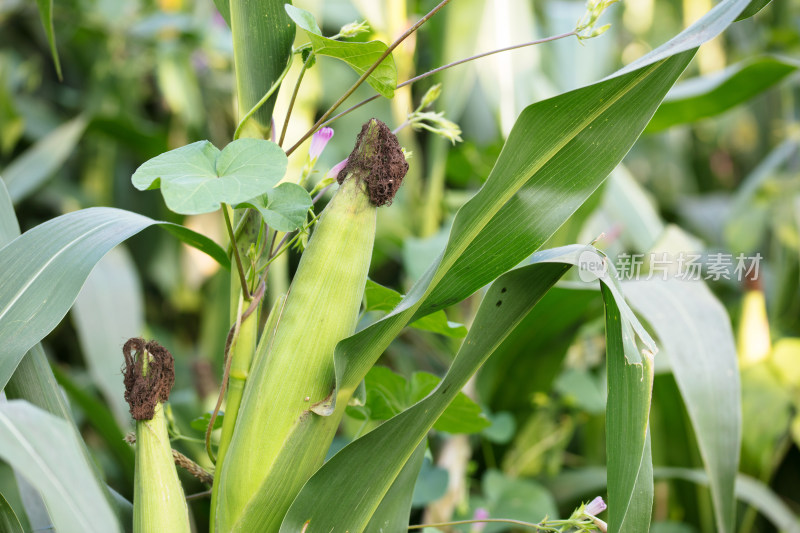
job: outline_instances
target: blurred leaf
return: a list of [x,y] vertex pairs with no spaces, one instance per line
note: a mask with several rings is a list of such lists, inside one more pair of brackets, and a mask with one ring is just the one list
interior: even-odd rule
[[263,194],[244,202],[237,204],[235,208],[250,207],[257,209],[266,223],[272,229],[283,232],[289,232],[297,230],[305,225],[308,211],[313,205],[312,199],[304,187],[287,181],[278,185]]
[[36,487],[45,501],[55,528],[61,531],[72,531],[110,533],[121,531],[117,521],[103,494],[82,451],[76,434],[66,421],[22,401],[16,400],[0,405],[0,453],[6,461],[14,464],[30,483]]
[[[5,386],[24,354],[49,333],[61,320],[72,305],[81,287],[95,264],[112,248],[129,237],[152,225],[176,226],[119,209],[97,207],[66,214],[35,227],[0,249],[0,272],[5,272],[0,281],[0,342],[4,347],[0,360],[0,388]],[[220,249],[216,244],[195,233],[206,249]],[[182,231],[192,233],[185,227]]]
[[24,531],[19,520],[8,502],[7,502],[2,493],[0,493],[0,530],[4,533],[24,533]]
[[553,385],[555,391],[562,395],[568,404],[591,414],[601,414],[605,412],[606,404],[602,382],[585,369],[568,368],[557,378]]
[[56,70],[57,75],[60,81],[62,78],[62,72],[58,52],[56,46],[52,10],[53,12],[53,0],[37,0],[37,4],[42,24],[43,24]]
[[505,444],[511,441],[516,430],[516,421],[511,413],[503,411],[504,412],[492,413],[487,415],[492,424],[481,432],[481,436],[491,442],[498,444]]
[[630,173],[624,165],[620,165],[614,171],[607,184],[603,201],[605,209],[609,217],[620,224],[621,237],[626,242],[630,242],[636,250],[643,251],[650,250],[663,231],[665,226],[659,215],[654,201]]
[[167,206],[174,212],[182,214],[200,214],[215,211],[220,208],[220,203],[239,204],[268,191],[284,176],[288,160],[282,149],[270,141],[254,139],[239,139],[227,145],[221,152],[208,141],[199,141],[157,156],[140,166],[132,176],[132,184],[139,190],[160,188]]
[[[557,516],[558,512],[554,499],[547,489],[535,481],[519,478],[511,478],[496,470],[488,470],[484,476],[482,482],[483,492],[486,498],[485,507],[489,513],[489,518],[502,518],[519,520],[534,523],[538,523],[547,516],[552,517]],[[485,525],[484,533],[495,533],[510,529],[507,524],[490,524]]]
[[742,440],[742,457],[740,470],[761,479],[771,478],[778,463],[778,451],[789,430],[792,417],[792,396],[780,381],[779,372],[764,361],[741,370],[743,435]]
[[[532,265],[513,270],[499,277],[488,289],[469,332],[448,372],[436,388],[425,398],[350,444],[332,458],[310,479],[294,502],[282,525],[282,531],[294,531],[309,519],[323,531],[331,529],[361,530],[406,461],[479,366],[489,357],[507,335],[565,272],[570,264],[577,263],[581,255],[594,249],[578,245],[536,253],[532,259]],[[630,434],[609,436],[610,441],[624,447],[618,440],[630,438]],[[646,339],[647,335],[639,326],[629,325]],[[637,474],[643,450],[640,450],[633,477]],[[626,309],[624,317],[633,317],[622,300],[618,304]],[[637,383],[641,376],[641,366],[631,365],[637,373]],[[613,355],[624,363],[625,354],[618,352]],[[613,294],[620,299],[618,289],[612,288]],[[636,429],[644,435],[646,425]],[[615,283],[611,278],[604,278],[605,283]],[[377,449],[383,450],[379,455],[373,452]]]
[[[476,433],[488,427],[491,423],[483,414],[480,406],[462,392],[460,391],[447,407],[439,418],[434,424],[434,429],[451,433]],[[414,404],[428,396],[438,385],[442,380],[436,376],[423,372],[417,372],[412,375],[410,382],[410,405]]]
[[703,461],[710,475],[712,497],[719,530],[733,532],[735,521],[734,480],[738,469],[741,440],[741,395],[736,353],[730,322],[725,310],[703,282],[683,282],[676,279],[666,281],[654,280],[624,283],[625,293],[634,309],[642,315],[654,329],[670,358],[673,373],[689,414]]
[[124,248],[118,247],[113,249],[95,265],[75,301],[72,311],[72,316],[86,365],[94,383],[101,392],[120,427],[127,428],[131,422],[128,405],[124,398],[124,386],[120,374],[122,360],[122,346],[129,338],[141,336],[144,332],[144,304],[142,291],[134,263]]
[[[388,420],[422,399],[435,389],[441,380],[437,376],[424,372],[415,372],[409,381],[385,367],[374,366],[365,378],[366,400],[362,410],[348,406],[348,413],[357,418],[362,418],[361,411],[373,420]],[[480,407],[463,393],[459,392],[434,425],[435,429],[452,433],[476,433],[487,427],[490,423],[482,414]]]
[[447,470],[435,466],[429,458],[425,457],[415,485],[412,501],[413,507],[420,507],[439,499],[446,493],[449,480],[449,474]]
[[34,144],[14,160],[2,173],[3,178],[14,203],[21,201],[59,170],[75,149],[88,123],[87,118],[81,115],[58,127],[45,137]]
[[[75,405],[80,409],[103,440],[108,448],[116,459],[128,483],[134,483],[134,450],[125,440],[125,434],[115,419],[114,415],[108,407],[91,393],[83,389],[77,384],[65,373],[61,371],[57,367],[53,367],[53,371],[59,384],[64,390]],[[121,376],[117,376],[117,381],[121,381]]]
[[[201,432],[206,432],[206,431],[211,420],[211,413],[203,413],[203,416],[193,419],[190,423],[191,428]],[[215,419],[213,430],[221,428],[223,423],[224,417],[224,411],[219,411]]]
[[794,61],[765,56],[734,65],[715,75],[687,80],[677,85],[671,90],[645,130],[648,133],[658,132],[679,124],[689,123],[720,114],[750,99],[773,86],[790,74],[796,71],[799,64]]
[[[365,311],[381,311],[390,312],[402,301],[403,297],[400,293],[369,280],[368,279],[365,290]],[[461,324],[448,321],[445,311],[441,310],[410,323],[410,327],[455,338],[463,338],[467,333],[467,329]]]
[[[735,492],[738,499],[747,503],[755,508],[775,526],[777,530],[787,533],[800,533],[800,517],[776,494],[771,490],[769,486],[754,478],[743,474],[737,474],[735,483],[736,487]],[[673,478],[684,479],[694,483],[707,486],[709,482],[706,472],[698,469],[678,468],[655,468],[654,473],[655,479]]]
[[738,188],[725,218],[724,234],[725,242],[732,252],[749,253],[759,247],[767,231],[771,213],[774,209],[773,202],[761,201],[758,193],[763,190],[768,180],[776,175],[781,167],[797,153],[799,144],[797,139],[788,138],[776,147],[751,171]]
[[[550,290],[503,342],[492,357],[483,366],[477,377],[477,386],[479,397],[494,409],[528,413],[532,396],[537,392],[549,393],[554,381],[561,371],[563,359],[579,328],[589,321],[602,316],[602,303],[597,296],[597,291],[588,286],[559,287]],[[519,376],[528,376],[528,379],[518,379]]]
[[775,344],[771,358],[771,362],[777,370],[777,374],[779,378],[785,385],[800,389],[800,338],[791,338],[787,337],[778,340]]
[[[315,54],[337,58],[345,62],[360,76],[366,73],[373,64],[378,61],[389,47],[384,43],[379,41],[361,42],[349,42],[333,40],[323,36],[314,18],[310,13],[288,4],[285,7],[287,13],[297,25],[306,30]],[[367,83],[380,94],[388,98],[392,98],[397,84],[397,70],[391,53],[380,64],[366,79]]]
[[4,156],[8,154],[13,150],[24,131],[25,127],[25,122],[22,116],[17,110],[11,93],[4,84],[0,84],[0,154]]
[[412,500],[415,493],[415,487],[426,451],[427,444],[424,439],[419,445],[398,476],[375,511],[365,531],[387,532],[400,530],[407,531],[409,523]]

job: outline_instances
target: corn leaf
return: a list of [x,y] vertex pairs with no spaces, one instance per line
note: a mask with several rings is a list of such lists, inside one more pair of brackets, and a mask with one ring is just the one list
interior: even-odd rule
[[37,0],[37,5],[42,23],[48,40],[57,75],[60,81],[62,78],[62,73],[60,61],[56,45],[53,18],[53,0]]
[[[0,249],[0,271],[5,272],[0,282],[0,341],[4,347],[0,360],[0,388],[5,386],[25,353],[46,336],[61,320],[72,305],[81,287],[95,264],[112,248],[129,237],[152,225],[176,226],[122,210],[111,208],[90,208],[57,217],[30,230]],[[181,226],[180,231],[193,234],[199,248],[213,257],[225,256],[225,252],[214,242]]]
[[367,531],[387,532],[397,530],[402,526],[402,530],[407,531],[415,486],[425,455],[427,443],[424,439],[418,446],[389,490],[386,496],[373,515],[367,527]]
[[23,533],[24,531],[17,516],[11,506],[4,497],[2,493],[0,493],[0,531],[7,533]]
[[288,161],[282,149],[272,142],[258,139],[240,139],[228,144],[221,152],[208,141],[199,141],[157,156],[141,165],[132,176],[132,183],[139,190],[156,189],[160,188],[167,206],[174,212],[182,214],[200,214],[219,210],[221,203],[238,204],[265,193],[277,184],[285,173]]
[[86,365],[94,383],[102,393],[105,403],[113,414],[113,419],[122,428],[130,428],[131,422],[128,405],[124,398],[124,386],[120,377],[120,359],[111,355],[121,354],[121,347],[129,338],[141,336],[144,331],[144,300],[135,265],[131,256],[123,247],[116,247],[100,260],[91,272],[79,294],[72,309],[72,318]]
[[[529,106],[521,113],[491,174],[481,190],[461,208],[454,221],[446,250],[389,315],[338,344],[334,355],[337,389],[327,413],[335,413],[335,402],[347,402],[367,372],[395,336],[411,321],[460,301],[524,259],[542,245],[594,191],[628,151],[700,44],[722,32],[750,2],[743,0],[726,0],[674,39],[601,82]],[[320,531],[360,531],[368,519],[360,516],[334,518],[335,508],[341,508],[341,501],[326,503],[319,501],[325,491],[341,495],[351,490],[344,471],[331,475],[339,453],[309,481],[293,504],[281,527],[283,531],[297,531],[312,514]],[[612,477],[621,486],[632,487],[639,472],[638,467]],[[350,446],[356,449],[368,436],[389,431],[392,420]],[[630,365],[642,362],[636,353],[625,353]],[[626,436],[610,435],[609,449],[622,441]],[[645,449],[628,459],[640,463]],[[408,455],[393,458],[401,467]],[[405,420],[412,408],[394,419]],[[638,430],[644,443],[645,427]],[[382,467],[366,471],[385,473]],[[330,490],[335,484],[348,489]],[[378,445],[389,446],[390,438]],[[622,524],[612,524],[613,532]],[[327,412],[318,407],[315,413]]]
[[797,70],[800,63],[788,59],[766,56],[753,59],[731,66],[719,73],[710,76],[691,79],[678,84],[668,95],[645,130],[648,133],[658,132],[677,125],[689,123],[721,114],[767,90]]
[[20,202],[56,173],[75,149],[87,126],[87,118],[81,115],[56,128],[46,136],[34,144],[19,156],[3,170],[2,175],[9,193],[14,203]]
[[[346,63],[361,77],[374,63],[378,61],[388,48],[386,44],[380,41],[358,42],[348,42],[335,40],[324,37],[314,18],[309,12],[287,4],[285,8],[287,13],[296,24],[306,31],[315,54],[336,58]],[[392,97],[397,84],[397,71],[393,57],[389,54],[380,64],[366,79],[367,83],[380,94],[388,98]]]
[[[600,255],[590,247],[575,245],[536,253],[530,265],[513,270],[499,277],[488,289],[469,332],[450,369],[436,388],[423,399],[340,451],[309,480],[291,507],[281,527],[281,531],[295,531],[310,519],[309,531],[363,531],[371,516],[413,452],[469,379],[570,266],[586,259],[584,254]],[[610,398],[609,416],[613,405],[631,408],[618,417],[622,419],[620,426],[626,433],[621,440],[609,435],[609,453],[614,453],[614,463],[609,457],[609,466],[615,477],[609,477],[622,487],[634,487],[645,453],[645,439],[650,398],[649,380],[640,379],[649,372],[647,359],[641,364],[630,364],[625,350],[633,345],[633,331],[649,350],[655,350],[651,340],[623,301],[615,279],[606,275],[603,280],[606,299],[615,303],[608,306],[609,335],[616,338],[609,345],[609,366],[627,382],[618,387],[624,389],[617,404]],[[631,496],[623,493],[619,499],[624,513]],[[352,499],[353,505],[342,505],[342,495]]]
[[[741,473],[736,476],[735,490],[736,496],[739,500],[747,503],[755,508],[774,525],[777,530],[787,533],[800,533],[800,518],[767,484],[753,477]],[[699,469],[662,467],[655,469],[654,476],[658,479],[683,479],[700,485],[709,486],[709,479],[707,473]]]
[[[284,4],[291,4],[291,0],[216,0],[216,5],[232,29],[239,118],[243,118],[256,105],[279,78],[291,57],[296,29],[284,10]],[[271,130],[272,113],[277,96],[277,92],[252,115],[242,132],[243,137],[267,139]]]
[[0,405],[0,457],[16,466],[19,472],[38,490],[45,502],[56,530],[107,533],[121,532],[120,526],[104,495],[104,490],[94,476],[93,471],[81,449],[81,444],[69,423],[24,401],[16,400]]
[[725,310],[703,282],[684,282],[673,279],[668,281],[656,280],[626,283],[624,287],[632,305],[652,326],[669,355],[673,374],[689,414],[703,461],[708,472],[718,531],[733,531],[735,523],[734,483],[738,469],[741,440],[741,392],[735,345],[729,319]]

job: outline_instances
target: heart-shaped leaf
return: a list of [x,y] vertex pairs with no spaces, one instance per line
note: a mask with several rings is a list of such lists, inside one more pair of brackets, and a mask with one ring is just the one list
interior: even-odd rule
[[139,190],[160,188],[168,208],[174,212],[182,214],[200,214],[215,211],[220,208],[221,203],[237,204],[267,192],[284,176],[288,160],[280,147],[270,141],[246,138],[233,141],[220,152],[210,141],[200,141],[162,154],[141,165],[132,176],[132,183]]
[[[313,16],[305,10],[286,4],[285,8],[287,13],[297,25],[306,31],[315,54],[337,58],[345,62],[358,74],[362,75],[375,63],[379,60],[389,47],[381,41],[357,42],[349,42],[333,40],[323,36]],[[397,71],[393,58],[390,53],[370,75],[366,80],[369,85],[379,93],[388,98],[393,97],[397,82]]]
[[296,184],[287,182],[278,185],[266,193],[236,205],[236,207],[251,207],[257,209],[266,223],[272,229],[283,232],[288,232],[298,230],[305,224],[307,212],[313,205],[312,199],[306,189]]

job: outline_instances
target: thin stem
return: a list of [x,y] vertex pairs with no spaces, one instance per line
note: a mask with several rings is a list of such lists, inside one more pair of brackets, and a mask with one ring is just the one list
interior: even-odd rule
[[333,184],[334,183],[331,183],[323,188],[316,194],[312,200],[312,203],[315,204],[327,191]]
[[232,252],[235,259],[242,288],[242,293],[246,301],[250,301],[251,297],[246,281],[245,275],[236,240],[227,209],[227,205],[223,203],[222,206],[222,210],[224,217],[226,226],[232,246]]
[[289,122],[303,78],[314,56],[313,50],[308,56],[298,76],[290,101],[284,121],[280,137],[278,142],[279,146],[282,146],[287,132]]
[[[397,89],[407,86],[421,80],[445,70],[462,64],[471,61],[499,53],[521,48],[545,43],[565,38],[576,35],[574,30],[569,32],[549,37],[486,52],[472,56],[441,66],[405,81],[397,85]],[[331,123],[368,103],[377,99],[382,95],[376,94],[319,124],[319,128],[327,126]]]
[[554,532],[559,530],[549,527],[540,525],[517,520],[507,519],[488,519],[474,520],[466,520],[429,524],[425,524],[409,526],[407,530],[414,530],[423,529],[429,527],[436,528],[479,523],[501,523],[514,525],[531,528],[541,531],[547,531]]
[[243,128],[246,123],[274,93],[278,89],[286,75],[288,74],[292,64],[294,55],[291,55],[287,64],[287,65],[281,74],[265,94],[247,113],[240,121],[235,131],[233,138],[235,140],[239,139]]
[[383,61],[387,57],[408,37],[452,0],[442,0],[439,4],[393,42],[375,63],[355,82],[353,86],[344,93],[323,115],[312,128],[308,131],[286,152],[287,156],[291,154],[325,122],[341,104],[349,98],[355,91],[378,67]]
[[186,501],[190,501],[199,499],[211,496],[212,492],[211,490],[206,490],[208,491],[205,491],[186,496]]

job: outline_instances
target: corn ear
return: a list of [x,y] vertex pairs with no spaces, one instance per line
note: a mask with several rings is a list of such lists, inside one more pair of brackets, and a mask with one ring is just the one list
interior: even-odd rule
[[136,422],[136,441],[134,487],[134,533],[190,533],[190,525],[185,496],[176,471],[162,403],[167,399],[174,380],[174,370],[172,356],[168,351],[154,342],[146,342],[141,339],[130,339],[123,349],[126,358],[125,377],[126,397]]
[[281,520],[292,500],[307,479],[322,463],[345,407],[339,405],[332,416],[319,416],[313,412],[314,406],[323,404],[330,399],[335,387],[333,352],[337,343],[355,331],[372,253],[376,224],[376,206],[391,200],[408,168],[396,140],[383,122],[373,119],[365,125],[347,166],[340,175],[340,188],[323,213],[302,256],[266,357],[259,357],[247,383],[238,421],[226,459],[217,478],[220,485],[215,512],[216,531],[277,531]]

